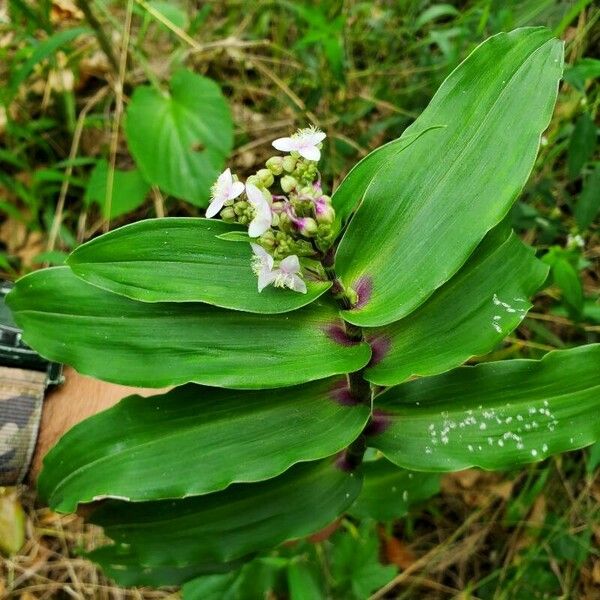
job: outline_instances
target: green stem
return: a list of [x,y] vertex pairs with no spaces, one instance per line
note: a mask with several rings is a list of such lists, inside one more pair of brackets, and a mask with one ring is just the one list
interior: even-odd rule
[[[357,403],[368,405],[372,413],[372,405],[373,389],[371,385],[364,377],[365,367],[357,371],[347,374],[348,387],[351,396]],[[344,457],[346,467],[353,470],[360,466],[366,449],[366,432],[371,422],[370,418],[360,435],[346,448]],[[334,297],[342,309],[346,310],[351,308],[350,300],[343,290],[340,280],[336,276],[333,266],[326,266],[325,269],[328,277],[333,283]],[[344,326],[347,337],[351,340],[357,342],[365,342],[362,328],[344,320]]]
[[83,13],[86,19],[95,32],[99,44],[115,72],[116,74],[119,69],[118,63],[110,42],[100,23],[92,11],[90,5],[89,0],[75,0],[77,6]]

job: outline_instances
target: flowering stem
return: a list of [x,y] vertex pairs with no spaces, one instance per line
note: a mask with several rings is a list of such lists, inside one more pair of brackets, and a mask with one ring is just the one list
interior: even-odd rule
[[[364,377],[365,367],[357,371],[347,374],[348,387],[351,397],[358,403],[368,405],[372,413],[372,402],[373,390],[371,385]],[[365,434],[371,423],[371,417],[360,435],[346,449],[344,453],[344,460],[345,468],[353,470],[359,467],[362,462],[363,456],[366,449],[366,438]],[[328,259],[330,255],[323,262],[327,276],[333,283],[332,290],[338,304],[345,310],[351,308],[349,298],[343,293],[339,293],[342,286],[340,281],[337,277],[333,266]],[[344,320],[345,332],[349,340],[357,342],[364,342],[363,329]]]

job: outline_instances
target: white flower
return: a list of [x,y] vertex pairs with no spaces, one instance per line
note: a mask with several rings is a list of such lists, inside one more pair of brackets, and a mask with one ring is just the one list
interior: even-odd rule
[[247,197],[255,212],[253,220],[250,222],[248,231],[249,237],[259,237],[271,227],[272,221],[272,212],[269,204],[262,193],[259,188],[252,184],[246,184],[245,188]]
[[298,257],[294,255],[289,256],[282,260],[278,268],[274,268],[274,260],[272,256],[268,254],[264,248],[257,244],[250,243],[254,254],[252,267],[254,272],[258,277],[258,291],[260,292],[267,286],[271,284],[275,287],[286,288],[302,293],[307,293],[307,288],[305,283],[299,275],[301,269]]
[[299,130],[290,137],[280,138],[277,139],[271,144],[278,150],[286,152],[296,151],[303,157],[308,160],[314,161],[318,161],[321,155],[318,146],[325,138],[326,134],[316,128],[312,127]]
[[211,202],[206,212],[206,217],[211,218],[217,214],[223,208],[224,204],[227,200],[232,200],[238,197],[244,190],[244,183],[234,180],[229,168],[220,174],[211,191]]

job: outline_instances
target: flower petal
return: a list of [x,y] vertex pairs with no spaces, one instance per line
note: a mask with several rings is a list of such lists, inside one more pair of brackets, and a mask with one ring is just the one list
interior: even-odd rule
[[299,260],[297,255],[290,255],[281,261],[280,266],[281,271],[286,274],[297,274],[300,270],[300,265]]
[[271,226],[271,219],[258,216],[253,219],[249,225],[248,234],[252,238],[258,237],[265,233]]
[[326,134],[323,132],[318,130],[305,134],[302,138],[302,142],[306,145],[316,145],[322,142],[326,138]]
[[297,149],[298,145],[298,140],[288,137],[283,138],[278,138],[272,142],[272,146],[278,150],[286,152],[289,152]]
[[312,161],[319,161],[321,154],[319,149],[316,146],[312,145],[310,146],[306,146],[298,148],[299,154],[306,159]]
[[216,196],[212,201],[208,207],[205,214],[205,218],[212,218],[222,209],[224,204],[225,198],[221,196]]
[[255,209],[263,203],[267,203],[262,193],[258,187],[248,182],[245,186],[247,196],[250,203]]
[[221,173],[217,179],[217,187],[220,189],[225,189],[231,186],[233,179],[230,168],[228,168]]
[[232,200],[236,198],[243,193],[245,187],[243,183],[239,181],[234,181],[231,186],[228,193],[227,198],[228,200]]
[[273,269],[274,261],[273,257],[261,246],[259,244],[251,243],[250,244],[255,255],[260,259],[262,264],[267,267],[269,271]]
[[288,286],[294,291],[302,293],[307,293],[307,287],[304,281],[297,275],[291,275],[291,284]]
[[260,292],[266,287],[275,281],[277,277],[277,273],[265,270],[258,274],[258,291]]

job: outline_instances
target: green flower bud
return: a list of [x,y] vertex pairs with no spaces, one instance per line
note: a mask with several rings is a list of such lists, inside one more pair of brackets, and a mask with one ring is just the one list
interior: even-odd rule
[[335,212],[330,204],[323,203],[319,205],[316,211],[316,219],[319,224],[323,224],[330,225],[335,219]]
[[234,204],[233,209],[236,215],[240,216],[244,214],[249,210],[250,206],[248,202],[244,201],[239,201]]
[[268,250],[274,249],[276,242],[275,237],[272,231],[270,230],[261,235],[258,241],[260,244]]
[[288,175],[286,175],[281,178],[280,183],[281,188],[285,193],[289,193],[297,187],[298,183],[295,178]]
[[267,188],[271,186],[274,182],[274,177],[272,172],[268,169],[260,169],[256,174],[260,181],[262,186]]
[[285,171],[289,173],[291,173],[296,167],[297,159],[290,155],[283,157],[282,162],[282,166]]
[[232,206],[228,206],[221,211],[220,215],[223,220],[229,222],[233,222],[236,218],[236,214],[234,209]]
[[266,161],[266,166],[269,171],[275,176],[281,175],[284,169],[283,164],[283,157],[277,156],[273,156]]
[[312,237],[317,234],[318,228],[317,222],[313,219],[307,217],[302,219],[302,223],[299,229],[299,231],[303,236],[308,237]]
[[246,183],[249,184],[255,185],[255,186],[260,188],[263,185],[258,175],[256,174],[252,175],[247,178]]

